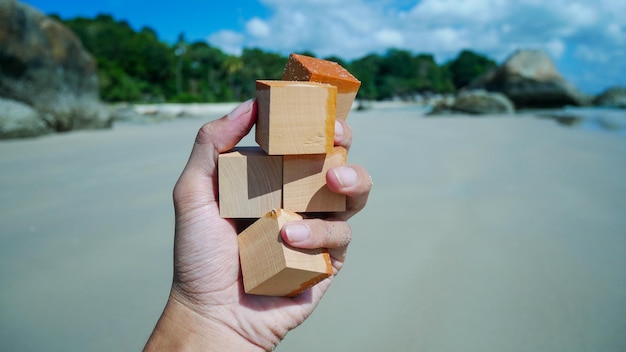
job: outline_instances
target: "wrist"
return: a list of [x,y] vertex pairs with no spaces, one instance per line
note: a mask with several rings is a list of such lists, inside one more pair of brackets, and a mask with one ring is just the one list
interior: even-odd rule
[[253,344],[225,325],[202,316],[171,296],[156,326],[145,347],[143,352],[158,351],[264,351],[261,347]]

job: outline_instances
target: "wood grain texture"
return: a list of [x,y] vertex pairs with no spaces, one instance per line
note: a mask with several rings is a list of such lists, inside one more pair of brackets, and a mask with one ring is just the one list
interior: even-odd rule
[[328,187],[326,181],[326,174],[330,168],[346,164],[347,152],[345,148],[341,147],[334,147],[331,153],[326,154],[304,155],[292,155],[284,156],[283,163],[283,208],[299,212],[333,212],[346,210],[346,196],[332,192]]
[[239,147],[230,152],[221,154],[218,159],[218,181],[220,216],[224,218],[259,218],[273,209],[280,208],[282,204],[282,156],[269,156],[259,147]]
[[284,243],[280,235],[280,230],[287,222],[302,219],[297,213],[281,209],[276,209],[265,215],[238,235],[239,252],[245,292],[251,294],[273,296],[296,296],[332,274],[332,267],[329,254],[325,249],[305,250],[293,248]]
[[256,98],[258,106],[258,115],[255,138],[257,142],[269,155],[317,154],[329,152],[333,148],[337,92],[336,86],[312,82],[294,82],[259,80],[257,84]]
[[337,87],[337,97],[336,118],[343,120],[347,118],[362,82],[357,79],[338,63],[330,61],[297,54],[291,54],[284,71],[282,79],[288,81],[303,81],[316,82],[330,84]]

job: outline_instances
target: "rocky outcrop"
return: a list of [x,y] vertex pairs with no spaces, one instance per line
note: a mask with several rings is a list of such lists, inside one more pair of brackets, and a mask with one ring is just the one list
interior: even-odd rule
[[9,100],[0,98],[0,138],[16,138],[35,137],[53,132],[46,124],[38,112],[28,105],[13,100]]
[[[110,127],[112,121],[99,101],[98,79],[96,63],[92,56],[85,50],[77,37],[68,29],[57,21],[44,15],[36,9],[13,0],[0,0],[0,96],[29,106],[37,112],[39,117],[48,128],[55,131],[67,131],[77,129]],[[10,116],[4,115],[2,124],[6,124]]]
[[512,114],[516,111],[513,104],[507,97],[500,93],[490,92],[482,90],[470,90],[462,92],[451,101],[442,101],[437,104],[430,113],[430,115],[447,114],[461,113],[477,115],[498,114]]
[[559,74],[550,58],[543,50],[519,50],[511,55],[501,66],[489,72],[469,85],[471,89],[483,89],[494,92],[499,92],[507,96],[515,105],[516,109],[533,108],[556,108],[566,106],[582,106],[589,105],[591,99],[580,92]]
[[471,90],[460,93],[457,98],[456,98],[452,107],[454,110],[474,114],[511,114],[515,112],[514,104],[503,94],[495,92],[487,92],[483,90]]
[[626,108],[626,87],[611,87],[602,93],[594,99],[594,105],[602,107],[621,108]]

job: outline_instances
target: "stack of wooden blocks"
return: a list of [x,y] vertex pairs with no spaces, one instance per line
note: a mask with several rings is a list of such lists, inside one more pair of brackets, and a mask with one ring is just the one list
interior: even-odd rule
[[304,218],[298,213],[337,212],[346,210],[346,197],[329,191],[326,182],[326,173],[330,168],[346,164],[347,151],[342,147],[334,147],[335,119],[346,119],[361,83],[345,69],[336,63],[291,53],[281,81],[260,80],[256,82],[258,114],[255,139],[259,147],[238,147],[218,157],[218,174],[220,215],[225,218],[253,218],[258,220],[238,235],[241,266],[245,293],[274,296],[296,296],[333,273],[329,255],[325,249],[311,250],[296,249],[283,243],[279,231],[285,223]]

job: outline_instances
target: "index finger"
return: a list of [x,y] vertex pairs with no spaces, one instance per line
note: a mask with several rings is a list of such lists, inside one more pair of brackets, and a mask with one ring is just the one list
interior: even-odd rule
[[335,124],[334,145],[343,147],[349,150],[352,142],[352,130],[346,122],[342,120],[335,120]]

